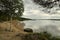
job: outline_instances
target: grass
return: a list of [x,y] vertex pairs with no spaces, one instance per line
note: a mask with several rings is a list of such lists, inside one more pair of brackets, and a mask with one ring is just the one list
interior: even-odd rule
[[22,38],[25,40],[60,40],[60,38],[53,36],[49,33],[45,32],[40,32],[42,33],[32,33],[24,36],[26,37]]

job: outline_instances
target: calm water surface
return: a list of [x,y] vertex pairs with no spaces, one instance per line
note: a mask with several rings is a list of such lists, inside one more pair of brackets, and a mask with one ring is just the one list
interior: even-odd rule
[[31,20],[27,21],[23,21],[25,24],[24,28],[29,28],[33,29],[34,32],[37,32],[48,31],[48,32],[54,34],[52,35],[56,35],[60,36],[60,21],[58,20]]

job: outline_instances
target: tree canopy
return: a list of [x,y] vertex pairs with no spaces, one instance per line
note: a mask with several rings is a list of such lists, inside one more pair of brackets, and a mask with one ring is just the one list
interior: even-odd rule
[[14,18],[12,19],[16,18],[16,19],[20,17],[21,16],[22,16],[23,11],[24,13],[24,8],[23,1],[21,0],[0,0],[0,20],[8,20],[6,19],[10,20],[10,18]]
[[42,7],[51,8],[55,5],[58,4],[56,3],[60,1],[60,0],[34,0],[34,2],[42,6]]

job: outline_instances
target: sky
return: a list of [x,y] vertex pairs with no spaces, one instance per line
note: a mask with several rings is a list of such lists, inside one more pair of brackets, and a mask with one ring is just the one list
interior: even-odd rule
[[[34,19],[60,19],[60,10],[58,6],[59,5],[56,5],[51,9],[44,8],[41,6],[37,4],[36,4],[31,0],[23,0],[24,6],[24,12],[22,17]],[[50,13],[47,12],[50,11]]]

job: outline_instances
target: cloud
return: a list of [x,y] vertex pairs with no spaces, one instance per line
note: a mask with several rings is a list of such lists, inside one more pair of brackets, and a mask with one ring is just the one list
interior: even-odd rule
[[[46,18],[47,19],[51,19],[55,18],[56,19],[60,19],[60,12],[59,7],[55,7],[51,9],[46,9],[42,7],[41,7],[38,5],[33,3],[32,0],[24,0],[24,9],[25,7],[24,12],[22,17],[30,18],[35,19],[41,19],[42,17],[42,19]],[[46,12],[50,10],[51,12],[50,13]],[[56,9],[57,9],[57,10],[56,11]],[[43,10],[45,11],[42,11]]]

